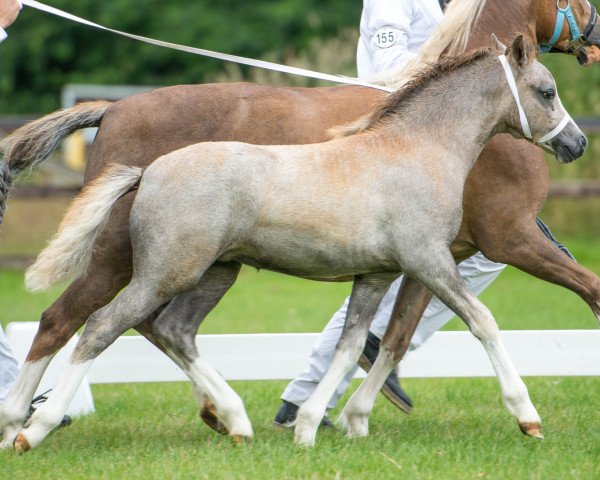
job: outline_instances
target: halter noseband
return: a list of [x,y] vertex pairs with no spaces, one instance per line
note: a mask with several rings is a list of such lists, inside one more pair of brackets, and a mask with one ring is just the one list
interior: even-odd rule
[[571,53],[579,50],[586,42],[595,25],[598,15],[594,5],[590,4],[591,10],[590,18],[586,27],[583,33],[580,32],[577,22],[570,6],[569,0],[567,0],[567,5],[564,9],[560,7],[560,0],[557,0],[557,17],[554,31],[552,36],[548,43],[538,45],[539,53],[549,53],[553,47],[557,42],[560,37],[563,27],[565,19],[567,20],[571,34],[571,42],[566,52]]
[[527,118],[521,103],[514,76],[511,68],[505,55],[499,55],[498,57],[503,68],[511,91],[516,102],[517,106],[523,134],[526,138],[532,140],[536,145],[544,144],[555,137],[565,128],[568,123],[572,120],[568,112],[565,111],[565,115],[556,127],[555,127],[548,133],[537,140],[533,139]]

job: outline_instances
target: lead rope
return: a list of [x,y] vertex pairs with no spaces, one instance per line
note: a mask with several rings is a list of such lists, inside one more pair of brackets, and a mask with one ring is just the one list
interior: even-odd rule
[[266,61],[259,60],[187,46],[136,35],[106,27],[34,0],[21,0],[23,5],[63,18],[85,25],[139,41],[150,44],[194,54],[249,66],[327,81],[344,84],[362,86],[380,90],[393,93],[394,89],[370,83],[354,78],[337,75],[326,74],[296,67],[288,66]]

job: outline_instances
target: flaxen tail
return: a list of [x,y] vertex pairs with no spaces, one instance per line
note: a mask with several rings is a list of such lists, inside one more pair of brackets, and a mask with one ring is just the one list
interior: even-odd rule
[[24,171],[34,167],[48,158],[64,138],[78,129],[99,126],[102,119],[111,103],[106,101],[85,102],[71,108],[58,111],[31,122],[18,129],[0,143],[0,172],[0,222],[2,221],[6,205],[7,196],[15,176]]
[[129,191],[140,180],[143,170],[138,167],[130,167],[114,164],[109,166],[103,175],[88,184],[72,203],[59,227],[58,232],[47,248],[42,251],[34,265],[27,270],[25,282],[27,288],[32,291],[42,291],[59,281],[78,276],[86,272],[91,260],[95,240],[107,221],[113,206],[119,198]]

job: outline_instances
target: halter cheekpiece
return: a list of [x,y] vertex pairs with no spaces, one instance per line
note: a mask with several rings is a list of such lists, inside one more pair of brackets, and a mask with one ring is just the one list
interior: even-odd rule
[[567,50],[568,54],[579,50],[586,42],[595,25],[598,15],[594,6],[590,4],[591,10],[590,18],[586,27],[583,33],[580,32],[577,22],[570,5],[569,1],[567,0],[567,5],[564,9],[560,7],[560,0],[557,0],[557,17],[554,32],[548,43],[538,45],[539,53],[549,53],[560,37],[563,27],[565,19],[567,20],[571,34],[571,41]]
[[537,140],[533,138],[525,112],[521,104],[516,82],[511,68],[505,55],[498,55],[499,60],[503,68],[511,91],[516,102],[523,134],[526,138],[531,140],[536,144],[544,144],[558,135],[572,119],[566,110],[565,115],[556,127],[555,127],[548,133]]

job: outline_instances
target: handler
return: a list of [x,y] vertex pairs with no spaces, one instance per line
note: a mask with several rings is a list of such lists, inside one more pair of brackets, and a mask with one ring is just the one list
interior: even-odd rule
[[[17,362],[13,355],[5,335],[0,325],[0,405],[6,396],[10,387],[15,382],[17,371]],[[22,7],[21,3],[17,0],[0,0],[0,42],[6,39],[7,35],[4,29],[11,25],[17,17]]]
[[22,8],[22,3],[18,0],[0,0],[0,43],[7,38],[7,34],[4,29],[10,26],[16,19],[19,13]]
[[[0,324],[0,404],[3,402],[10,388],[16,379],[18,363],[12,352],[12,351]],[[22,7],[20,0],[0,0],[0,43],[6,39],[7,35],[4,29],[10,26],[16,19]],[[46,395],[40,395],[32,400],[32,405],[30,408],[29,417],[35,409],[34,405],[38,404],[46,400]],[[60,425],[61,428],[71,423],[71,418],[65,415]]]
[[[417,56],[418,51],[438,26],[443,16],[444,0],[364,0],[360,26],[360,36],[357,49],[357,65],[359,77],[368,78],[386,70],[401,69],[411,60]],[[344,326],[349,298],[345,302],[327,324],[311,353],[307,365],[297,378],[288,384],[281,397],[283,402],[274,419],[274,426],[290,427],[294,425],[298,409],[311,395],[331,364]],[[378,355],[380,340],[385,333],[402,279],[400,276],[391,286],[381,303],[372,322],[363,354],[364,358],[372,365]],[[489,261],[480,252],[459,264],[459,270],[472,292],[478,295],[493,282],[506,265]],[[453,317],[454,313],[435,297],[428,306],[411,340],[409,350],[415,350]],[[413,402],[400,386],[397,372],[393,371],[388,377],[381,391],[396,406],[406,412],[410,412]],[[344,379],[328,405],[328,409],[333,408],[355,374],[357,365]],[[537,218],[539,227],[560,249],[572,258],[568,250],[554,239],[545,225]],[[331,427],[332,423],[326,415],[321,423],[322,427]]]

